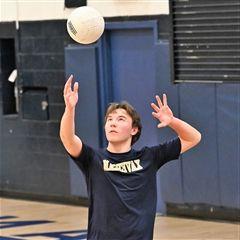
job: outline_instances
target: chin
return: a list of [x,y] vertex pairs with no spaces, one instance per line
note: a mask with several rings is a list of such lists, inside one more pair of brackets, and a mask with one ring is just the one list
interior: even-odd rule
[[117,140],[112,137],[106,137],[108,142],[113,143],[119,141]]
[[121,141],[115,139],[109,138],[106,140],[110,143],[117,143]]

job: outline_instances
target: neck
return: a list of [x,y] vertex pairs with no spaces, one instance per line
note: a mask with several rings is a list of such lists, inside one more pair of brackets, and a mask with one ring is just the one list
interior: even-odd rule
[[127,143],[113,143],[109,142],[108,145],[107,149],[109,152],[116,153],[123,153],[127,152],[131,150],[131,144]]

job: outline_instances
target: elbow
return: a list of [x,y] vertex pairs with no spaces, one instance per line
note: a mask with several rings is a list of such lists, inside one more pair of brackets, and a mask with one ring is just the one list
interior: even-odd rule
[[195,145],[196,145],[200,143],[202,137],[200,132],[198,132],[196,136]]
[[62,142],[63,142],[64,136],[62,132],[60,130],[59,135],[59,136]]
[[181,140],[182,149],[181,147],[181,153],[183,153],[194,147],[199,144],[199,143],[201,140],[201,133],[197,131],[197,132],[191,140],[192,141],[187,141],[180,138]]
[[191,144],[191,148],[194,147],[200,143],[201,139],[201,133],[199,132],[197,132],[194,137],[194,139],[193,139]]

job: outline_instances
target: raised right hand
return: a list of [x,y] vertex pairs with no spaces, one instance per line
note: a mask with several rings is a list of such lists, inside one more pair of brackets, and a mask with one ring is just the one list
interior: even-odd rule
[[71,75],[67,81],[64,88],[64,98],[65,104],[67,108],[71,109],[75,107],[78,101],[78,82],[75,82],[72,91],[72,85],[73,75]]

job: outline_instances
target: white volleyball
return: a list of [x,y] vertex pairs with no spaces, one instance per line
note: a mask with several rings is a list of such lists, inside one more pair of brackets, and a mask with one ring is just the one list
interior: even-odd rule
[[104,31],[105,23],[103,18],[99,12],[95,9],[91,7],[85,6],[81,7],[79,7],[74,10],[70,15],[67,21],[67,30],[72,39],[79,43],[84,44],[90,44],[96,41],[100,38]]

